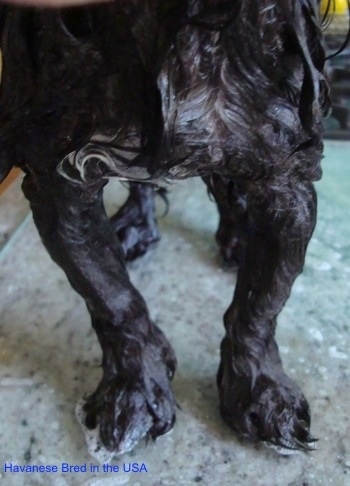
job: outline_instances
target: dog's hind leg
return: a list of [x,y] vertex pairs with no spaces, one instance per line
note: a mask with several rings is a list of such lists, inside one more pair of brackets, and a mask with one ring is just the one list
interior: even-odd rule
[[155,205],[155,187],[146,183],[139,183],[131,182],[129,185],[129,194],[125,203],[111,219],[111,223],[123,248],[124,254],[126,260],[132,260],[145,254],[152,245],[160,240],[160,235],[157,224]]
[[224,419],[243,438],[263,441],[284,451],[308,450],[313,440],[309,433],[310,419],[308,403],[299,388],[284,372],[274,337],[277,317],[289,296],[293,282],[302,269],[307,246],[315,225],[316,213],[316,195],[311,181],[296,170],[294,174],[286,167],[286,174],[281,171],[273,178],[245,182],[248,217],[248,230],[243,262],[239,269],[234,299],[224,317],[226,333],[221,346],[221,360],[217,380],[219,389],[221,413]]
[[22,188],[31,205],[35,221],[43,241],[51,256],[65,271],[71,284],[84,298],[92,318],[92,322],[103,351],[102,367],[103,375],[97,390],[88,398],[84,407],[86,415],[86,426],[91,429],[97,427],[103,444],[108,450],[122,453],[129,450],[143,437],[155,438],[171,429],[174,423],[176,404],[170,384],[176,367],[176,360],[173,350],[161,330],[151,322],[144,299],[131,283],[125,267],[122,249],[104,211],[101,182],[91,183],[87,186],[71,183],[55,173],[45,176],[27,174]]
[[242,263],[246,241],[247,227],[247,204],[244,186],[239,182],[215,173],[211,177],[202,177],[207,186],[209,192],[215,199],[219,213],[219,226],[216,235],[216,240],[219,246],[221,255],[226,263],[234,266],[238,266]]

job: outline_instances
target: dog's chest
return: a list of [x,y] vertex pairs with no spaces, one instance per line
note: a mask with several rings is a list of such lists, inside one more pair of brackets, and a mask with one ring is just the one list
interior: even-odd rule
[[239,136],[250,128],[244,116],[247,110],[239,94],[241,83],[238,77],[232,71],[232,60],[228,59],[221,33],[187,27],[178,37],[177,44],[171,49],[158,78],[158,85],[162,102],[163,132],[161,147],[162,155],[161,164],[170,167],[169,172],[173,177],[182,177],[202,174],[209,168],[224,164],[225,156],[232,152],[239,141]]
[[[80,150],[68,155],[59,168],[63,172],[68,163],[79,171],[81,178],[92,177],[89,173],[96,175],[96,165],[99,172],[126,180],[159,182],[163,179],[180,179],[204,174],[215,167],[223,164],[226,152],[233,147],[232,138],[233,134],[247,129],[239,115],[245,109],[239,107],[235,94],[234,78],[226,73],[229,66],[221,41],[221,34],[186,27],[179,34],[176,41],[167,54],[155,82],[160,102],[153,105],[153,112],[144,120],[144,127],[137,122],[131,124],[127,132],[118,128],[116,133],[112,121],[104,124],[108,130],[95,133],[90,142]],[[118,110],[118,93],[111,96]],[[147,146],[148,141],[154,147],[151,156]],[[228,86],[224,76],[230,77],[230,86]],[[150,140],[143,139],[145,130]]]
[[[147,158],[140,148],[140,153],[135,152],[136,148],[141,146],[142,142],[137,133],[142,131],[143,127],[133,127],[128,136],[119,149],[115,150],[112,143],[108,149],[113,158],[109,158],[108,167],[117,177],[132,180],[163,179],[179,179],[206,174],[216,168],[224,170],[225,160],[244,143],[244,135],[250,128],[245,102],[240,95],[241,81],[232,71],[231,64],[222,45],[221,33],[198,30],[194,32],[188,27],[178,37],[178,42],[170,49],[157,78],[157,86],[161,102],[160,106],[161,114],[153,114],[148,118],[161,120],[162,126],[154,126],[154,132],[149,132],[155,139],[151,142],[156,148],[151,157]],[[132,151],[128,152],[131,139]]]
[[[258,78],[259,68],[251,61],[242,58],[232,38],[232,31],[238,27],[231,18],[230,28],[207,25],[205,19],[198,24],[188,21],[181,26],[166,50],[162,47],[157,60],[149,47],[153,43],[142,44],[142,33],[133,60],[139,83],[134,80],[134,71],[128,69],[129,61],[124,60],[124,72],[131,76],[129,84],[124,78],[111,89],[111,104],[118,113],[119,106],[130,106],[137,114],[127,127],[117,126],[107,119],[100,125],[105,129],[96,132],[89,142],[80,150],[68,155],[60,166],[61,171],[65,174],[64,166],[77,168],[82,179],[102,175],[113,176],[128,180],[158,182],[163,179],[178,179],[211,173],[217,169],[223,174],[227,168],[227,161],[232,160],[237,154],[246,159],[252,156],[252,140],[257,132],[261,140],[267,140],[273,144],[280,144],[279,133],[271,135],[274,129],[274,119],[291,117],[291,125],[296,115],[290,110],[275,108],[274,100],[269,95],[269,87],[261,82],[259,97],[251,79]],[[255,146],[254,158],[258,155],[259,146]],[[126,103],[129,95],[134,99]],[[150,62],[156,60],[155,65]]]

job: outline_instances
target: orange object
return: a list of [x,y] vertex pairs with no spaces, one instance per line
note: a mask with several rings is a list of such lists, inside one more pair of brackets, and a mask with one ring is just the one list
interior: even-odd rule
[[20,174],[21,173],[20,169],[14,168],[16,169],[11,170],[11,171],[6,178],[0,185],[0,195],[5,192],[5,191],[14,181]]

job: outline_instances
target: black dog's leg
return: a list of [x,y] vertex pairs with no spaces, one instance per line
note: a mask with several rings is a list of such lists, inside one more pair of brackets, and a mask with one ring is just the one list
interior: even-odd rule
[[65,271],[71,284],[84,298],[92,318],[92,322],[103,351],[103,376],[98,388],[87,400],[85,407],[87,428],[98,426],[101,440],[105,447],[118,453],[128,451],[144,436],[155,438],[172,428],[175,418],[175,402],[170,384],[176,365],[175,355],[164,335],[151,321],[143,298],[130,282],[123,260],[122,250],[105,213],[102,198],[102,184],[86,187],[74,185],[57,175],[42,177],[27,175],[23,185],[24,193],[30,201],[36,225],[51,256]]
[[247,204],[245,191],[243,185],[237,181],[221,176],[218,174],[213,174],[212,176],[203,178],[210,192],[216,201],[219,213],[219,226],[216,235],[216,240],[219,246],[221,254],[225,262],[237,266],[243,261],[244,250],[246,241],[247,225]]
[[256,182],[246,182],[247,205],[249,222],[246,248],[243,263],[239,269],[237,284],[233,301],[224,317],[226,333],[221,346],[221,360],[217,380],[219,389],[221,413],[225,421],[235,429],[241,437],[263,441],[284,450],[307,450],[313,440],[309,433],[310,420],[308,403],[296,384],[284,373],[274,337],[277,317],[289,295],[293,282],[302,269],[307,245],[314,228],[316,216],[316,197],[312,183],[295,176],[280,176],[262,183]]
[[116,232],[123,249],[126,260],[132,260],[146,253],[149,247],[160,240],[160,234],[158,230],[155,210],[154,191],[154,187],[148,184],[140,183],[129,183],[129,196],[124,204],[117,213],[111,219],[111,224]]

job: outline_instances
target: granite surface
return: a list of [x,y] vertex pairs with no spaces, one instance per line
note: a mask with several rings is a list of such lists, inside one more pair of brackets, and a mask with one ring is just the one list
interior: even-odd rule
[[[132,453],[112,462],[116,472],[104,472],[103,467],[88,455],[82,432],[75,418],[75,405],[81,396],[94,390],[100,376],[100,350],[83,302],[70,288],[62,271],[53,264],[41,244],[30,215],[16,185],[11,188],[17,212],[7,204],[6,196],[0,199],[0,231],[6,234],[4,247],[0,254],[0,424],[0,485],[104,486],[125,484],[135,486],[212,485],[277,486],[350,485],[350,333],[349,329],[350,303],[350,143],[327,143],[324,164],[324,178],[317,186],[319,197],[319,220],[308,254],[304,273],[297,280],[290,300],[280,316],[277,335],[285,368],[302,387],[310,403],[313,414],[312,433],[320,438],[317,451],[310,454],[282,457],[263,447],[240,443],[219,417],[215,378],[219,357],[219,345],[223,332],[222,315],[231,300],[236,274],[222,266],[213,237],[217,222],[216,210],[200,180],[193,180],[170,187],[170,212],[163,218],[164,204],[159,200],[160,225],[163,237],[157,248],[130,266],[131,279],[147,300],[153,318],[169,337],[177,353],[179,366],[174,382],[174,388],[180,407],[173,432],[154,443],[141,443]],[[125,196],[125,189],[113,182],[107,190],[106,199],[110,213],[115,211]],[[57,466],[58,472],[32,473],[12,472],[16,465]],[[60,472],[63,464],[87,467],[87,471]],[[131,463],[144,464],[141,472],[125,472]],[[90,472],[91,465],[101,468],[98,472]]]

